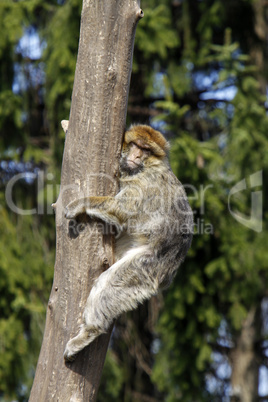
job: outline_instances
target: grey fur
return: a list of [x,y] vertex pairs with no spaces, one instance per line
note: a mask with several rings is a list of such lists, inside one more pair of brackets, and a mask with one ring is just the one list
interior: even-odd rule
[[[64,354],[65,360],[73,360],[78,352],[94,340],[99,335],[106,332],[114,320],[124,312],[134,309],[157,292],[159,288],[169,286],[179,266],[184,259],[191,243],[193,219],[192,212],[182,185],[172,172],[166,157],[160,157],[150,153],[146,150],[137,157],[138,149],[144,149],[134,144],[134,152],[138,167],[131,170],[128,162],[131,158],[131,145],[124,143],[120,166],[120,192],[114,197],[90,197],[74,201],[67,206],[66,217],[70,220],[82,213],[100,218],[104,221],[114,224],[120,232],[116,242],[116,248],[115,252],[116,262],[95,281],[88,298],[83,317],[83,324],[77,336],[68,342]],[[138,126],[139,130],[149,126]]]

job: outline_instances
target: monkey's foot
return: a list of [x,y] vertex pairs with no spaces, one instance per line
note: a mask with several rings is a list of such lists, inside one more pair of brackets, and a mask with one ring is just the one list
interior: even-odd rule
[[64,353],[64,357],[65,361],[71,362],[75,360],[78,352],[77,352],[73,350],[72,351],[72,346],[71,342],[73,341],[69,341],[66,346]]
[[69,355],[67,351],[66,353],[66,349],[64,353],[64,358],[66,362],[72,362],[76,359],[77,355],[78,354]]
[[78,335],[70,340],[68,342],[65,349],[64,356],[65,360],[69,361],[73,361],[78,353],[87,346],[99,335],[100,335],[100,331],[93,327],[89,328],[85,328],[83,325]]
[[66,134],[67,134],[69,123],[69,121],[67,120],[62,120],[61,123],[61,125],[65,133]]

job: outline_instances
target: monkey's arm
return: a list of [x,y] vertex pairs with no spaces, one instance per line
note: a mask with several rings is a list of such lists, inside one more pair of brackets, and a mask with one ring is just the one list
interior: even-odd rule
[[94,196],[78,199],[73,201],[67,205],[65,215],[67,219],[72,219],[76,217],[81,214],[86,213],[88,216],[98,218],[113,225],[120,226],[127,220],[128,216],[124,211],[123,207],[118,199],[111,197],[106,196],[92,197]]

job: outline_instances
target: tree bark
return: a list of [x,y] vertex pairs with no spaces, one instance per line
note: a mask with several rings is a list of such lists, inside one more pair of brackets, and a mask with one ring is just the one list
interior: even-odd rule
[[142,16],[139,0],[117,0],[103,1],[83,0],[78,56],[73,91],[69,125],[63,158],[60,194],[56,204],[56,230],[57,238],[54,280],[48,305],[45,330],[43,341],[29,402],[66,401],[95,401],[110,335],[103,335],[78,355],[74,362],[65,364],[63,354],[67,341],[78,333],[86,300],[94,280],[104,270],[113,263],[112,247],[114,238],[108,234],[104,235],[100,223],[86,220],[74,225],[64,217],[64,208],[73,199],[89,195],[115,195],[117,191],[118,162],[125,125],[129,85],[136,23]]
[[231,380],[232,391],[230,401],[233,402],[258,402],[259,369],[261,360],[256,346],[260,338],[261,328],[261,307],[252,307],[248,314],[248,315],[242,326],[240,334],[237,338],[235,346],[231,354],[232,371]]

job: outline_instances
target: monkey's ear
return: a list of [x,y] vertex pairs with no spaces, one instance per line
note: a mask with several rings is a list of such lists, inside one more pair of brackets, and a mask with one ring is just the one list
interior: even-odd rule
[[66,134],[67,134],[69,123],[69,121],[67,120],[62,120],[61,123],[61,125],[65,133]]

